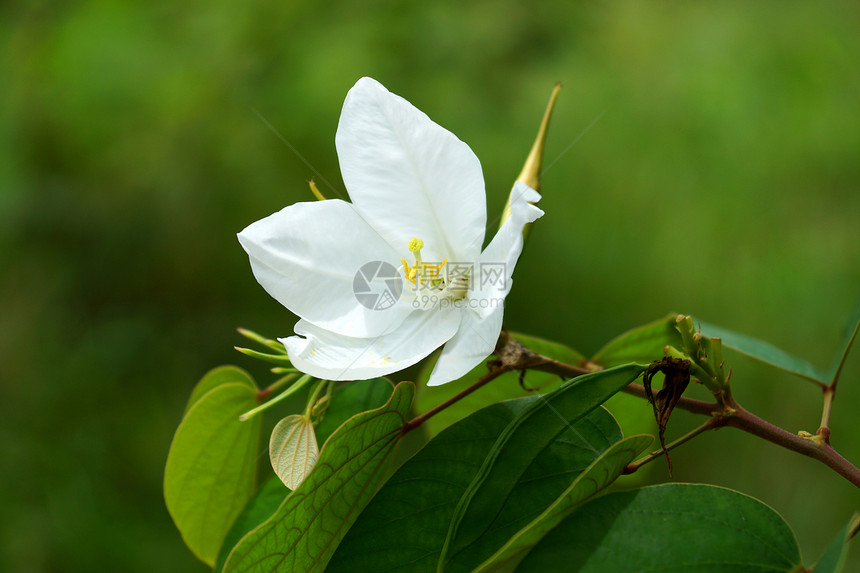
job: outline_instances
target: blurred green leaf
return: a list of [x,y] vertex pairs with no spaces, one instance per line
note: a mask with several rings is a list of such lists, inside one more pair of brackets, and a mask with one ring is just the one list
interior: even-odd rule
[[650,362],[664,357],[663,348],[667,345],[677,346],[680,341],[680,336],[675,327],[675,320],[678,313],[670,313],[664,317],[650,323],[629,330],[610,341],[593,356],[590,361],[605,367],[609,367],[632,362]]
[[812,573],[841,573],[844,569],[844,567],[847,556],[849,542],[854,535],[856,535],[860,526],[860,514],[855,514],[842,530],[837,535],[827,548],[812,570]]
[[[523,380],[525,387],[533,390],[526,390],[519,384],[519,372],[507,373],[434,416],[422,426],[427,433],[432,436],[456,421],[490,404],[500,401],[529,395],[539,390],[545,392],[560,386],[564,379],[549,373],[537,371],[528,371]],[[427,411],[475,383],[489,371],[483,362],[460,379],[442,386],[430,387],[425,385],[436,362],[431,359],[425,366],[417,378],[418,384],[415,408],[418,413]],[[581,364],[586,360],[580,353],[564,345],[536,337],[512,332],[511,336],[535,352],[566,363],[576,365]]]
[[[213,565],[224,537],[254,491],[256,475],[256,460],[260,439],[261,417],[241,423],[238,416],[257,405],[257,388],[247,373],[235,368],[223,368],[212,371],[201,380],[191,397],[192,403],[176,432],[167,459],[164,478],[164,494],[168,510],[187,545],[197,557],[209,565]],[[206,390],[202,396],[198,389]]]
[[837,380],[851,347],[854,342],[860,328],[860,303],[858,307],[846,323],[843,336],[843,341],[839,352],[827,373],[827,381],[830,382]]
[[578,377],[545,396],[533,396],[494,404],[477,412],[441,432],[393,475],[354,525],[329,564],[329,571],[353,571],[406,570],[410,571],[471,570],[500,548],[511,536],[537,516],[568,487],[573,477],[580,473],[621,436],[617,425],[605,411],[596,407],[643,372],[641,366],[629,365]]
[[291,490],[295,490],[310,472],[316,463],[319,451],[313,426],[310,418],[302,414],[294,414],[286,417],[278,422],[272,432],[269,444],[269,454],[272,467],[283,483]]
[[793,572],[801,561],[793,531],[776,512],[759,501],[734,491],[709,485],[666,484],[602,496],[581,507],[543,538],[525,558],[517,569],[518,573],[555,571],[562,562],[566,571],[581,573],[599,573],[629,571],[682,571],[688,573]]
[[387,404],[381,408],[352,417],[333,434],[323,447],[317,464],[312,472],[267,521],[243,537],[230,553],[223,570],[260,572],[281,571],[322,571],[348,529],[370,500],[385,475],[385,469],[402,435],[401,429],[404,423],[413,397],[414,385],[405,381],[396,386]]
[[584,502],[601,491],[617,479],[627,465],[653,441],[653,436],[642,435],[629,437],[614,444],[599,457],[566,489],[562,495],[539,516],[518,532],[501,548],[472,573],[506,572],[514,571],[516,567],[534,546],[550,531]]
[[705,336],[720,338],[724,347],[729,347],[755,359],[780,369],[812,381],[825,384],[829,381],[827,375],[814,367],[809,362],[791,355],[769,343],[716,326],[693,318]]

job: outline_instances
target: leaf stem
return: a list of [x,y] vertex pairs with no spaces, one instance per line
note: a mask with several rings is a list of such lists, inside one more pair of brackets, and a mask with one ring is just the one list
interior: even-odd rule
[[817,433],[828,445],[830,441],[830,434],[829,423],[833,400],[835,393],[835,389],[833,386],[829,386],[823,389],[823,398],[822,419]]
[[713,429],[723,426],[725,423],[720,421],[721,417],[710,417],[707,421],[678,439],[665,446],[665,450],[660,450],[652,452],[636,461],[632,462],[625,467],[623,474],[630,474],[635,472],[642,466],[658,458],[664,457],[665,453],[683,444],[704,432]]
[[304,375],[283,392],[274,398],[239,416],[240,421],[246,421],[265,410],[295,393],[313,379],[310,375]]
[[270,385],[257,393],[257,398],[258,402],[263,403],[272,393],[293,380],[299,377],[299,373],[295,372],[291,372],[280,378]]
[[327,380],[320,380],[319,382],[311,393],[306,407],[305,414],[306,418],[310,418],[312,412],[321,392],[324,388],[328,390],[330,386],[330,382]]

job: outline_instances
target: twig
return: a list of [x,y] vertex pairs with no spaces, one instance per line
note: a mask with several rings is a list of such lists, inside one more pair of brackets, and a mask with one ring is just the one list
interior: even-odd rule
[[623,471],[623,474],[630,474],[635,472],[642,466],[654,460],[664,456],[665,452],[670,451],[706,431],[719,428],[725,425],[725,418],[716,416],[710,418],[698,427],[667,445],[661,450],[652,452],[645,456],[627,465]]
[[436,414],[447,408],[504,373],[511,370],[504,366],[499,366],[491,370],[474,384],[465,389],[449,399],[426,412],[414,418],[405,424],[402,429],[403,433],[409,432],[420,426],[430,418]]

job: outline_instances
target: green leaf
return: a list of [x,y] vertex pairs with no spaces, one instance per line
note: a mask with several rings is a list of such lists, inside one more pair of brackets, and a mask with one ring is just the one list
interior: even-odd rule
[[514,534],[546,509],[592,461],[621,437],[614,419],[597,406],[640,374],[645,367],[630,365],[578,377],[545,396],[532,396],[490,405],[444,430],[399,469],[383,487],[347,535],[329,565],[329,571],[468,571],[486,560]]
[[675,326],[676,313],[671,313],[660,319],[630,330],[613,339],[602,348],[591,358],[591,362],[605,367],[609,367],[632,362],[650,362],[664,357],[663,348],[667,345],[677,346],[681,340]]
[[539,542],[520,564],[517,573],[556,571],[562,563],[565,571],[581,573],[600,573],[620,571],[682,571],[686,573],[770,573],[794,571],[800,563],[799,550],[793,532],[779,515],[760,501],[731,490],[708,485],[666,484],[602,496],[582,506]]
[[246,383],[256,391],[256,386],[248,373],[238,367],[232,366],[221,366],[213,369],[206,373],[194,388],[186,406],[183,416],[185,416],[192,406],[205,394],[216,387],[225,384],[235,382]]
[[312,472],[267,521],[246,535],[230,553],[223,570],[229,572],[322,571],[346,532],[370,500],[384,476],[387,465],[402,436],[401,428],[405,422],[414,391],[413,384],[406,382],[397,385],[388,403],[379,409],[354,416],[341,426],[327,441]]
[[256,460],[259,449],[261,418],[240,423],[238,416],[256,405],[257,389],[250,377],[240,369],[222,368],[211,372],[204,377],[192,393],[190,406],[177,430],[169,451],[164,478],[164,494],[168,510],[187,545],[198,558],[210,565],[214,563],[223,539],[237,516],[253,493],[256,479]]
[[857,308],[847,323],[844,331],[842,344],[839,352],[827,373],[827,381],[832,382],[837,380],[851,347],[854,342],[860,328],[860,304]]
[[851,538],[857,533],[860,528],[860,514],[855,514],[848,523],[839,533],[827,548],[812,570],[812,573],[840,573],[843,571],[848,549],[848,545]]
[[724,347],[729,347],[750,357],[806,379],[820,383],[825,383],[829,381],[828,376],[817,369],[807,361],[791,355],[769,343],[694,319],[703,334],[707,336],[720,338]]
[[386,403],[391,396],[394,386],[391,382],[383,378],[364,380],[349,382],[337,382],[331,404],[315,429],[318,442],[323,444],[336,429],[354,415],[381,407]]
[[[351,382],[338,382],[330,405],[315,430],[318,442],[324,443],[335,430],[353,416],[383,406],[391,396],[394,385],[386,379],[380,378]],[[216,564],[215,573],[220,573],[230,552],[243,536],[272,516],[290,492],[276,475],[271,475],[251,500],[237,519],[223,542]]]
[[316,463],[319,452],[313,426],[310,418],[302,414],[293,414],[282,419],[274,428],[270,437],[269,450],[270,460],[275,473],[290,490],[295,490],[310,472]]
[[287,496],[291,493],[276,475],[272,474],[257,491],[234,522],[230,530],[224,539],[215,564],[214,573],[221,573],[225,562],[232,549],[244,535],[271,517]]
[[653,437],[645,435],[627,438],[614,444],[598,458],[566,489],[562,495],[539,516],[518,532],[500,549],[479,567],[472,573],[507,572],[514,571],[516,567],[532,548],[551,530],[583,503],[604,489],[620,476],[626,466],[653,441]]
[[[607,367],[633,362],[650,362],[661,358],[664,354],[663,350],[666,345],[678,346],[682,340],[675,326],[677,313],[670,313],[662,318],[647,324],[632,329],[611,340],[591,358],[590,362]],[[652,409],[640,398],[620,393],[614,396],[604,405],[615,416],[626,435],[656,432],[656,424]],[[635,473],[633,480],[645,480],[648,471],[646,470]]]
[[[454,422],[490,404],[535,393],[535,391],[546,392],[561,385],[564,380],[553,374],[537,371],[528,371],[524,378],[524,385],[532,390],[526,390],[519,383],[520,372],[506,373],[428,420],[422,427],[431,437],[440,431]],[[427,411],[475,383],[489,371],[483,362],[459,380],[437,387],[428,387],[426,383],[436,361],[429,361],[418,377],[418,388],[415,403],[415,411],[421,413]],[[518,333],[511,333],[511,336],[535,352],[565,363],[576,365],[584,363],[585,359],[581,354],[561,344]]]

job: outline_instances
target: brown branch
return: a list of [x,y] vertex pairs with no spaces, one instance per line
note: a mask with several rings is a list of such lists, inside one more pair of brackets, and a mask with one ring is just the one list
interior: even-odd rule
[[[681,396],[674,406],[693,413],[712,417],[713,421],[703,424],[701,431],[727,426],[731,426],[764,439],[784,448],[812,458],[828,466],[856,486],[860,488],[860,470],[834,450],[822,436],[805,436],[793,434],[768,422],[742,408],[729,393],[725,392],[718,403],[706,402]],[[497,359],[487,363],[491,370],[474,384],[425,413],[416,417],[405,424],[403,431],[407,432],[418,427],[428,419],[506,372],[531,369],[549,372],[565,378],[571,378],[595,371],[568,364],[535,353],[502,331],[495,352]],[[624,388],[625,392],[647,399],[647,392],[641,384],[632,383]],[[688,439],[701,432],[696,430]]]
[[[764,439],[787,449],[812,458],[828,466],[856,486],[860,488],[860,470],[843,457],[829,445],[829,440],[821,439],[817,436],[806,437],[794,434],[774,425],[742,408],[729,394],[724,398],[728,404],[712,403],[683,397],[677,402],[676,407],[697,414],[724,418],[722,422],[713,424],[713,429],[723,426],[731,426]],[[533,368],[554,373],[563,376],[572,376],[581,374],[581,368],[551,360],[547,360]],[[644,387],[634,382],[623,388],[625,392],[648,399]]]
[[860,470],[842,456],[827,443],[816,436],[805,437],[793,434],[764,420],[735,404],[733,412],[727,418],[727,425],[737,428],[762,438],[790,450],[812,458],[825,464],[856,486],[860,488]]

